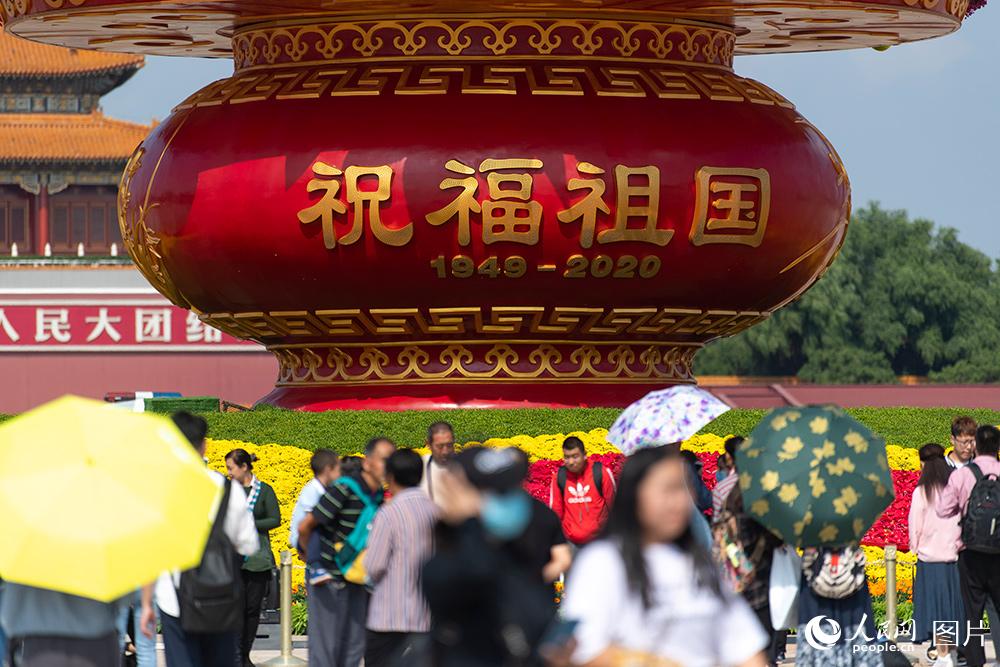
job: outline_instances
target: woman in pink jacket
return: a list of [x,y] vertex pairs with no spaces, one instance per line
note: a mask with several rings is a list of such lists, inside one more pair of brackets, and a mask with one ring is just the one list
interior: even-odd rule
[[921,476],[913,493],[909,519],[909,549],[918,556],[913,592],[914,644],[932,639],[935,621],[946,623],[956,632],[952,637],[938,636],[933,638],[938,652],[934,667],[954,667],[956,660],[952,649],[961,643],[958,638],[965,631],[965,617],[957,562],[961,531],[959,524],[960,517],[941,518],[935,510],[935,499],[945,487],[952,470],[946,461],[944,448],[937,444],[927,444],[920,448]]

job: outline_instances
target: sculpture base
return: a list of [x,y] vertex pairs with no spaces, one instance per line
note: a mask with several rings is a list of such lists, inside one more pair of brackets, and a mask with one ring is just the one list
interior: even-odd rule
[[395,385],[340,387],[278,387],[257,403],[288,409],[317,412],[329,410],[369,410],[392,411],[415,410],[609,407],[625,407],[649,392],[666,387],[669,383],[614,384],[554,384],[542,383],[518,386],[497,382],[491,383],[444,386],[437,384],[417,386]]
[[691,366],[700,344],[647,341],[568,341],[554,342],[515,340],[504,342],[486,340],[457,342],[442,341],[369,344],[342,343],[273,345],[269,348],[279,360],[280,370],[276,388],[260,402],[289,409],[314,411],[348,409],[404,410],[409,409],[571,407],[623,407],[652,390],[675,384],[694,383]]

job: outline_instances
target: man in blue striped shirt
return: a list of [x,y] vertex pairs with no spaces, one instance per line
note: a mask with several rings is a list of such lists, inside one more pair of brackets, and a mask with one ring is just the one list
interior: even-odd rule
[[364,563],[368,576],[374,587],[368,613],[365,667],[387,667],[394,664],[424,638],[430,630],[430,611],[422,592],[421,570],[433,552],[433,532],[437,517],[437,507],[420,488],[424,467],[420,456],[411,450],[398,450],[388,458],[386,474],[391,500],[380,509],[373,522]]

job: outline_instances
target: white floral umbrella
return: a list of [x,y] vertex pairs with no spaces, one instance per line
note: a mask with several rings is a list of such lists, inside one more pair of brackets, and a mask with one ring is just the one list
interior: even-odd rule
[[677,442],[692,436],[709,423],[730,409],[728,405],[707,391],[691,385],[680,385],[651,392],[625,409],[609,430],[608,440],[627,455],[641,449]]

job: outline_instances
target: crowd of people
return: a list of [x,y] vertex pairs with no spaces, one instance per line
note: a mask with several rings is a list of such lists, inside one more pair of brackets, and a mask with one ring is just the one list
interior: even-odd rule
[[[441,420],[428,427],[425,457],[379,436],[365,444],[363,457],[343,457],[321,448],[310,458],[313,476],[298,496],[287,541],[306,564],[309,664],[324,667],[472,667],[763,666],[777,664],[784,656],[788,629],[774,626],[769,590],[772,566],[782,543],[744,510],[738,468],[741,437],[727,439],[712,491],[704,482],[700,462],[677,443],[638,451],[627,458],[618,477],[572,436],[563,442],[563,463],[552,475],[547,504],[534,499],[524,489],[529,457],[519,449],[456,448],[454,428]],[[225,455],[227,476],[214,476],[223,490],[201,566],[192,571],[164,573],[158,580],[114,604],[8,583],[0,601],[0,627],[11,639],[6,655],[12,667],[105,667],[119,664],[127,636],[139,667],[156,665],[155,636],[159,625],[168,667],[248,667],[264,600],[275,566],[271,541],[282,519],[275,490],[254,475],[255,456],[240,448]],[[929,642],[936,667],[985,664],[980,620],[986,609],[994,620],[1000,596],[1000,431],[962,416],[952,423],[951,451],[936,443],[920,448],[921,473],[910,511],[910,547],[918,556],[913,595],[914,642]],[[842,632],[829,647],[797,642],[797,665],[882,665],[887,653],[856,648],[877,643],[872,602],[866,583],[864,552],[856,545],[807,549],[802,553],[797,632],[801,639],[817,617],[834,621]],[[179,412],[173,422],[204,458],[207,426],[201,417]],[[555,600],[554,582],[566,581],[561,608]]]

